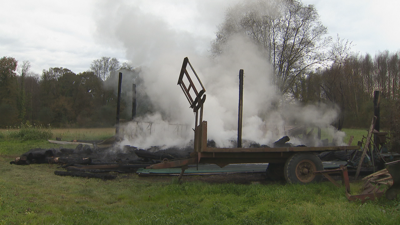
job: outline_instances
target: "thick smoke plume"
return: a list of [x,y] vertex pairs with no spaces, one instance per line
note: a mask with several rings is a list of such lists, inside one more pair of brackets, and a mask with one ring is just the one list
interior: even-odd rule
[[[237,129],[238,89],[238,74],[240,69],[244,69],[244,103],[243,138],[255,141],[261,144],[270,144],[288,133],[284,130],[289,126],[298,125],[313,127],[329,128],[331,123],[335,121],[338,114],[337,110],[323,105],[317,106],[301,106],[295,103],[286,104],[273,82],[271,66],[267,64],[263,53],[248,38],[240,35],[231,38],[225,46],[224,53],[216,58],[211,58],[204,50],[206,41],[209,47],[211,40],[207,35],[199,34],[188,28],[186,23],[196,27],[197,17],[186,17],[194,21],[185,21],[175,29],[166,18],[154,13],[150,8],[148,1],[132,1],[128,2],[102,1],[97,10],[97,33],[98,37],[116,47],[122,47],[126,49],[126,54],[134,66],[141,67],[140,75],[143,79],[144,90],[159,113],[140,118],[124,128],[126,136],[122,143],[145,148],[155,145],[175,146],[188,143],[193,137],[194,116],[184,95],[177,84],[177,80],[184,57],[188,57],[205,86],[207,97],[204,107],[204,118],[208,123],[208,138],[214,140],[219,147],[227,147],[231,145],[231,140],[236,139]],[[205,21],[215,21],[214,27],[221,23],[227,6],[220,1],[191,1],[190,13],[204,15]],[[330,133],[335,136],[336,144],[342,144],[343,133],[328,129]],[[178,7],[187,2],[176,0],[177,8],[173,8],[172,4],[168,4],[172,11],[181,12],[188,12]],[[211,15],[204,14],[214,4],[218,5],[221,11],[217,14],[214,10]],[[307,140],[316,146],[323,144],[318,140]],[[302,141],[292,137],[292,143],[301,144]],[[201,30],[205,28],[205,24],[199,23]],[[191,128],[183,130],[176,127],[187,127]]]

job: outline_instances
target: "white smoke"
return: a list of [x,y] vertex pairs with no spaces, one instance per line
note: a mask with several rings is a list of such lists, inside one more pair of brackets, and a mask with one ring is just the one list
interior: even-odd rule
[[192,133],[193,133],[188,125],[177,124],[173,124],[163,120],[160,114],[157,113],[152,115],[148,115],[142,118],[139,118],[136,122],[131,122],[127,125],[121,127],[123,128],[119,131],[125,134],[123,141],[121,142],[121,146],[130,145],[134,144],[134,145],[145,149],[154,146],[170,147],[171,146],[179,146],[183,143],[187,143],[193,137]]
[[[204,120],[208,121],[208,138],[214,140],[218,146],[229,146],[232,140],[236,140],[237,130],[238,90],[238,75],[240,69],[244,69],[244,99],[243,138],[255,141],[261,144],[270,144],[286,134],[285,129],[286,123],[294,121],[298,124],[322,127],[327,127],[337,118],[337,112],[326,107],[286,105],[272,81],[272,70],[259,48],[245,37],[239,35],[231,38],[225,46],[224,54],[213,59],[204,53],[204,45],[206,38],[209,45],[211,40],[207,35],[198,34],[195,30],[185,29],[188,23],[196,27],[197,16],[191,17],[194,21],[183,21],[183,26],[174,29],[170,21],[154,13],[149,7],[150,1],[132,1],[128,2],[100,1],[97,12],[97,34],[102,40],[115,46],[123,46],[126,50],[126,54],[135,66],[142,66],[141,75],[144,80],[145,90],[152,102],[163,115],[157,114],[142,118],[143,123],[133,122],[125,128],[126,132],[126,137],[123,143],[144,148],[156,145],[163,145],[167,146],[186,144],[193,136],[193,132],[190,128],[185,134],[174,135],[173,126],[167,124],[189,125],[192,129],[194,125],[194,116],[184,95],[177,84],[177,80],[184,57],[188,57],[204,85],[207,97],[204,107]],[[205,21],[209,22],[218,14],[223,19],[224,11],[222,1],[195,1],[189,11],[197,15],[204,15]],[[178,12],[186,12],[187,8],[178,8],[188,1],[175,1],[179,7],[174,9],[173,4],[167,4],[170,10]],[[146,123],[158,124],[159,128],[151,133],[142,132]],[[207,11],[214,3],[218,5],[221,10],[219,14],[213,11],[212,15],[206,15]],[[200,23],[199,30],[204,30],[204,23]],[[216,21],[215,27],[223,21]],[[163,5],[166,1],[156,1]],[[301,142],[293,138],[294,142]]]

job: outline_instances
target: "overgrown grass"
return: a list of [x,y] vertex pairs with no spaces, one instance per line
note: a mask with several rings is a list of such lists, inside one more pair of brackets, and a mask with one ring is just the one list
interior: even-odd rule
[[[53,171],[58,170],[58,165],[48,164],[21,166],[8,164],[15,155],[36,147],[60,147],[43,141],[0,141],[0,224],[148,224],[335,224],[397,224],[400,219],[400,200],[389,201],[384,198],[362,204],[358,202],[349,202],[345,196],[345,188],[338,188],[329,182],[306,185],[290,185],[277,183],[244,185],[231,183],[214,184],[184,179],[180,185],[174,178],[161,178],[139,177],[134,174],[119,174],[117,180],[107,181],[103,180],[56,176]],[[355,194],[362,184],[353,182],[352,189]],[[109,135],[108,131],[98,135],[92,135],[93,140]],[[77,135],[68,130],[70,137]]]

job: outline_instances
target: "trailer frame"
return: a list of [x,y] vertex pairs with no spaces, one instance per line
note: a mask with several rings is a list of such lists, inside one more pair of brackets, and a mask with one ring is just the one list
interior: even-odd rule
[[[146,168],[159,169],[163,168],[182,167],[181,177],[189,164],[211,163],[223,167],[229,164],[244,163],[266,163],[273,164],[271,173],[279,176],[283,176],[289,183],[308,183],[322,179],[322,174],[316,172],[323,170],[322,162],[316,155],[322,152],[329,151],[358,150],[360,146],[332,146],[310,147],[265,147],[245,148],[241,147],[235,148],[220,148],[207,146],[208,139],[207,136],[207,121],[203,121],[203,111],[204,103],[206,98],[205,89],[197,74],[190,63],[189,59],[186,57],[183,62],[178,82],[195,114],[194,143],[194,151],[190,154],[191,158],[182,160],[172,161],[166,160],[158,164],[152,165]],[[191,78],[190,74],[194,74],[197,79],[198,83],[196,84],[194,79]],[[244,70],[241,70],[242,75]]]

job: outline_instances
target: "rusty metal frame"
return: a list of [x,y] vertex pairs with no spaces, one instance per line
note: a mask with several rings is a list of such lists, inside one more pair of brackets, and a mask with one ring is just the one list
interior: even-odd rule
[[[205,95],[204,95],[206,91],[202,83],[197,74],[193,68],[188,58],[186,57],[183,62],[177,85],[178,84],[181,88],[185,95],[185,96],[189,102],[190,106],[193,110],[194,112],[198,111],[199,107],[200,109],[204,103],[205,99]],[[200,86],[196,86],[192,79],[188,70],[187,69],[187,65],[189,65],[192,72],[194,74],[198,81]],[[184,76],[188,79],[189,83],[188,84],[183,81]],[[196,96],[193,96],[189,93],[192,89],[195,95]]]
[[342,177],[342,183],[345,187],[346,191],[346,196],[349,201],[354,201],[359,200],[363,203],[364,203],[368,200],[374,200],[381,197],[384,193],[385,192],[381,190],[379,186],[371,186],[363,191],[361,194],[355,195],[351,195],[350,185],[348,171],[346,166],[340,166],[340,168],[331,170],[316,171],[315,173],[324,175],[328,180],[332,182],[335,186],[340,187],[340,185],[328,174],[335,174],[339,173]]

